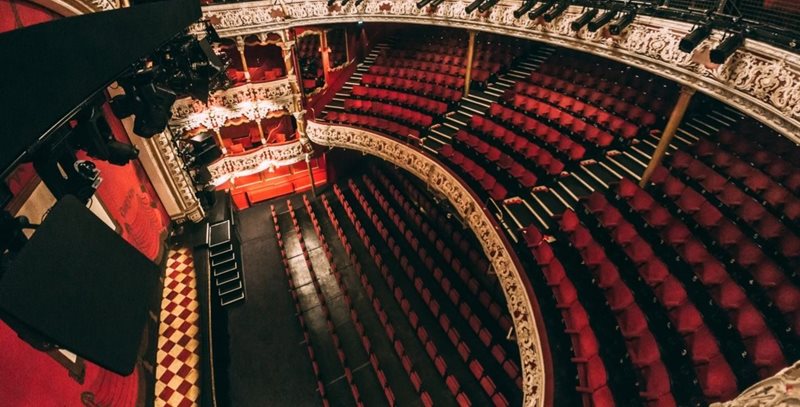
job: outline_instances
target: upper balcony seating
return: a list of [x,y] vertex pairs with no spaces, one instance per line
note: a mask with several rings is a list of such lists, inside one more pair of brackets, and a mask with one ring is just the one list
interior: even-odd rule
[[445,114],[449,106],[445,103],[421,96],[392,90],[365,87],[360,85],[354,85],[352,91],[352,96],[359,98],[393,103],[403,107],[413,108],[431,116],[440,116]]
[[413,129],[394,121],[372,116],[360,114],[331,111],[326,114],[325,119],[330,122],[367,128],[402,139],[418,143],[420,136],[419,130]]

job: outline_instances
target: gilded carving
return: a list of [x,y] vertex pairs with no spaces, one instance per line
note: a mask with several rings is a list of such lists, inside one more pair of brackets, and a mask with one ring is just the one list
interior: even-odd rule
[[773,376],[763,380],[750,387],[735,399],[722,403],[713,403],[710,407],[761,407],[784,406],[795,406],[800,405],[800,360],[792,365],[783,369]]
[[[652,17],[641,16],[620,36],[611,36],[605,30],[573,32],[569,25],[583,10],[574,5],[560,17],[550,22],[513,17],[513,11],[519,7],[519,1],[502,0],[486,13],[466,13],[464,9],[470,0],[447,0],[438,6],[418,9],[415,0],[366,0],[356,7],[354,1],[337,8],[329,8],[325,0],[287,0],[277,3],[267,0],[244,3],[203,6],[204,17],[212,20],[220,35],[230,37],[278,30],[299,26],[360,21],[427,24],[478,30],[532,39],[599,55],[641,68],[699,90],[746,112],[790,138],[800,143],[800,56],[751,39],[722,66],[709,68],[693,61],[692,55],[678,50],[679,41],[692,28],[690,24]],[[721,38],[718,32],[697,48],[715,46]]]
[[212,183],[219,186],[233,177],[243,176],[265,170],[269,167],[286,166],[302,160],[305,152],[300,139],[293,142],[273,145],[267,145],[247,152],[243,154],[224,156],[207,167],[212,178]]

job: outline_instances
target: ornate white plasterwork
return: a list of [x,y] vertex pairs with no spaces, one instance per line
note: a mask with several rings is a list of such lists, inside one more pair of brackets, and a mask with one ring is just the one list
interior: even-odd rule
[[[548,23],[540,19],[514,18],[513,11],[521,5],[519,1],[503,0],[486,13],[474,12],[468,15],[464,10],[470,0],[447,0],[437,7],[418,9],[415,0],[365,0],[357,8],[352,1],[343,7],[339,5],[328,7],[326,0],[260,1],[203,6],[204,18],[211,19],[221,36],[231,37],[300,26],[361,21],[427,24],[478,30],[531,39],[591,53],[639,67],[710,95],[746,112],[790,138],[800,143],[800,56],[764,43],[749,40],[722,66],[709,68],[693,61],[692,56],[678,50],[679,41],[693,27],[689,24],[665,19],[642,16],[619,37],[611,37],[604,29],[592,34],[584,30],[577,33],[570,29],[569,23],[581,13],[581,8],[573,6],[560,17]],[[716,33],[697,49],[715,45],[720,39],[720,34]]]
[[300,139],[287,143],[268,145],[240,154],[224,156],[207,167],[209,171],[214,185],[220,185],[234,177],[239,177],[259,172],[267,169],[271,167],[286,166],[303,160],[305,156],[305,152]]
[[172,219],[180,223],[187,219],[193,222],[199,222],[203,220],[205,213],[197,197],[193,181],[185,169],[184,162],[177,153],[170,133],[166,131],[147,139],[142,139],[150,155],[156,161],[161,171],[169,175],[165,178],[169,183],[169,188],[179,207],[180,211],[176,214],[171,215]]
[[798,361],[774,375],[757,383],[746,390],[735,399],[722,403],[714,403],[709,407],[761,407],[794,406],[800,405],[800,361]]
[[172,117],[170,121],[170,126],[180,131],[193,129],[201,126],[208,129],[222,127],[227,120],[245,117],[252,121],[257,119],[264,118],[271,112],[285,109],[290,111],[294,110],[294,99],[296,95],[293,89],[292,82],[287,77],[276,81],[253,83],[249,83],[211,94],[207,104],[189,97],[177,100],[172,107]]
[[394,139],[361,129],[343,126],[335,126],[308,121],[306,131],[309,139],[319,145],[352,149],[379,157],[405,169],[445,196],[476,235],[500,280],[515,327],[516,336],[520,352],[523,375],[522,389],[525,406],[545,406],[545,362],[532,302],[521,265],[513,258],[512,250],[501,236],[499,228],[492,220],[489,213],[460,180],[443,166],[425,154]]

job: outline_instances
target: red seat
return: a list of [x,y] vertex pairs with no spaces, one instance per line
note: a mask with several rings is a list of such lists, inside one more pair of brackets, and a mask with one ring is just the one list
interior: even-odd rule
[[678,199],[676,203],[681,209],[683,211],[689,214],[692,214],[700,210],[703,203],[706,202],[705,198],[698,192],[691,188],[686,188],[682,193]]
[[[754,364],[759,367],[767,367],[776,370],[785,365],[786,361],[783,354],[780,346],[771,333],[765,332],[757,337],[753,348],[755,349],[753,357]],[[775,372],[768,372],[769,375]]]
[[695,365],[706,364],[712,361],[716,356],[720,354],[720,349],[714,336],[707,327],[702,327],[691,335],[687,336],[687,343],[691,357]]
[[607,381],[607,373],[602,361],[599,356],[595,355],[584,363],[578,365],[579,386],[577,390],[586,393],[590,393],[604,386]]
[[645,332],[638,338],[632,340],[628,347],[630,354],[631,362],[636,366],[640,368],[650,365],[659,361],[661,357],[659,348],[654,336],[649,332]]
[[637,338],[645,332],[648,332],[648,328],[646,319],[640,308],[637,306],[628,306],[623,312],[619,314],[618,318],[621,331],[624,337],[628,339]]
[[650,286],[655,286],[663,282],[670,275],[666,265],[660,260],[656,258],[652,258],[639,267],[639,273]]
[[650,365],[649,367],[642,370],[642,374],[644,381],[640,395],[649,400],[653,400],[658,399],[665,395],[670,393],[670,378],[665,366],[661,362]]
[[671,311],[670,310],[670,315],[675,325],[677,331],[684,335],[689,334],[696,331],[700,327],[704,325],[702,317],[692,303],[686,303],[681,306]]
[[728,400],[734,397],[738,394],[736,377],[722,355],[719,356],[706,365],[698,369],[698,377],[705,396],[711,401],[722,400]]
[[699,211],[695,213],[694,218],[700,226],[709,229],[715,227],[720,221],[723,217],[723,215],[716,206],[706,200],[701,206]]
[[747,304],[738,310],[735,321],[736,328],[744,339],[754,337],[762,333],[767,329],[762,315],[753,305]]
[[576,213],[572,209],[568,209],[563,212],[560,222],[561,230],[568,232],[574,231],[580,224],[580,221]]
[[631,291],[623,281],[618,279],[608,290],[606,293],[606,297],[610,308],[615,311],[623,310],[625,309],[635,302]]
[[724,265],[714,258],[709,257],[709,258],[694,267],[696,273],[704,285],[713,286],[718,285],[725,281],[729,277]]

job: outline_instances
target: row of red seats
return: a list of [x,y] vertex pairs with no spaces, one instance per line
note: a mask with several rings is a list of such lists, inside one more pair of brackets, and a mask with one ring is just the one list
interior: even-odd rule
[[[792,167],[785,168],[796,172],[792,175],[781,178],[757,169],[744,160],[720,148],[710,141],[702,139],[693,146],[692,151],[695,155],[727,177],[726,182],[731,182],[729,187],[735,187],[734,183],[740,183],[752,195],[762,200],[776,213],[791,222],[797,222],[800,218],[800,198],[796,195],[800,190],[800,171]],[[693,164],[688,154],[679,151],[673,159],[673,166],[684,167],[688,170],[688,166]],[[787,184],[796,188],[798,192],[792,192],[774,178],[781,179]],[[780,158],[765,151],[764,159],[774,158],[780,160]],[[738,201],[743,200],[744,196],[737,198],[735,194],[733,200]],[[793,185],[793,179],[797,179],[797,185]],[[756,150],[761,153],[765,150]],[[753,148],[757,146],[750,144]],[[767,165],[766,160],[763,165]]]
[[[276,238],[281,253],[284,270],[295,307],[297,317],[303,331],[304,342],[312,364],[312,368],[317,382],[317,389],[323,402],[323,406],[327,407],[330,406],[326,393],[325,388],[311,339],[308,333],[308,331],[296,291],[297,286],[294,282],[291,272],[282,236],[279,225],[277,214],[273,205],[270,206],[271,213],[276,234]],[[328,311],[325,307],[323,312]]]
[[[405,354],[405,348],[402,341],[395,333],[395,328],[389,320],[379,297],[375,294],[375,290],[364,273],[363,268],[336,216],[335,216],[326,196],[322,195],[323,204],[352,263],[361,284],[371,302],[380,322],[384,328],[385,333],[404,369],[412,385],[418,394],[424,406],[429,407],[434,405],[428,390],[423,390],[423,384],[409,356]],[[363,230],[359,221],[355,220],[355,216],[351,208],[345,199],[339,186],[334,184],[334,192],[342,205],[351,221],[355,221],[356,230]],[[422,341],[426,342],[423,338],[427,339],[427,333],[423,327],[417,325],[418,318],[415,312],[406,307],[401,307],[406,314],[412,328],[416,330]],[[384,277],[388,277],[388,268],[382,261],[379,254],[373,257]],[[375,252],[374,246],[367,238],[364,242],[371,252]],[[385,375],[379,375],[379,381],[388,387]],[[375,354],[370,354],[370,362],[376,365],[377,361]],[[366,236],[359,231],[360,236]]]
[[[311,259],[294,209],[291,200],[287,200],[287,206],[302,252],[303,257],[318,299],[325,318],[327,330],[330,335],[340,364],[343,369],[343,375],[347,382],[357,406],[364,407],[358,387],[353,378],[353,373],[343,349],[335,325],[332,320],[326,298],[322,290],[317,273]],[[333,261],[333,255],[326,241],[321,240],[321,245],[325,253],[333,274],[340,285],[342,276],[338,271]],[[394,404],[394,397],[390,388],[383,388],[390,404]],[[344,297],[346,305],[351,308],[352,304],[349,296],[344,290]],[[315,228],[320,228],[317,219],[312,212],[311,219]],[[300,313],[299,317],[305,331],[304,316]],[[283,259],[286,259],[288,266],[288,258],[281,248]],[[305,195],[304,204],[309,204]],[[295,296],[296,290],[291,292]]]
[[459,168],[463,172],[467,174],[482,187],[483,191],[496,201],[501,201],[505,199],[508,193],[507,189],[490,174],[486,173],[485,169],[463,154],[458,151],[454,151],[450,145],[446,144],[439,149],[439,154],[452,164]]
[[[463,319],[463,323],[471,328],[476,338],[489,350],[499,346],[503,358],[497,361],[499,369],[506,363],[515,367],[507,374],[518,373],[515,363],[505,357],[505,352],[496,337],[504,337],[505,331],[500,327],[501,311],[498,305],[493,311],[485,309],[486,317],[481,318],[473,312],[473,306],[469,304],[478,305],[479,301],[474,297],[470,297],[467,293],[476,294],[471,290],[459,290],[458,280],[448,278],[429,252],[416,236],[419,232],[419,225],[403,220],[400,214],[394,209],[368,176],[363,174],[362,178],[373,197],[399,230],[412,249],[416,251],[421,262],[429,272],[424,275],[432,275],[434,279],[439,285],[443,294],[442,298],[447,297]],[[440,324],[450,325],[450,318],[458,319],[457,315],[446,318],[440,317]],[[425,279],[415,280],[414,283],[425,287]],[[400,246],[395,246],[395,257],[399,258]],[[447,264],[451,264],[454,258],[447,259],[442,256]],[[494,392],[485,388],[487,395],[491,397]],[[516,380],[520,377],[517,375],[508,377],[512,380]],[[481,366],[480,362],[476,361],[469,364]],[[476,380],[482,381],[482,375],[476,376]],[[490,378],[489,379],[492,389],[496,388]],[[509,329],[511,321],[506,319]],[[445,249],[442,241],[441,249]],[[482,366],[479,372],[484,372]]]
[[[465,66],[466,63],[464,43],[457,43],[453,46],[444,48],[434,49],[428,45],[424,45],[416,48],[407,48],[400,50],[392,50],[393,54],[403,58],[456,66]],[[508,65],[512,62],[515,55],[519,55],[510,50],[504,49],[480,42],[476,44],[473,56],[473,62],[481,62],[486,69],[494,73],[498,70],[500,65]]]
[[[775,247],[780,255],[791,260],[797,260],[800,255],[800,238],[771,213],[757,200],[747,195],[734,183],[724,177],[701,161],[682,151],[677,151],[672,157],[671,166],[677,173],[681,173],[701,186],[700,192],[719,200],[721,209],[728,208],[730,215],[728,217],[752,228],[757,233],[759,240],[762,239]],[[744,178],[743,182],[751,191],[758,192],[764,191],[760,188],[769,184],[770,179],[758,171],[754,169],[756,176],[748,176]],[[714,207],[704,211],[704,216],[710,225],[716,225],[715,219],[725,216],[718,208]]]
[[[559,176],[565,169],[565,164],[546,149],[540,147],[535,143],[481,116],[473,115],[470,121],[470,129],[475,132],[482,133],[489,140],[495,140],[502,143],[546,174],[553,176]],[[584,150],[576,146],[574,142],[561,141],[563,136],[558,133],[558,139],[545,137],[544,142],[553,142],[557,150],[561,147],[567,151],[568,157],[583,156]],[[497,148],[493,146],[486,147],[481,144],[474,147],[481,154],[486,154],[489,160],[499,162],[503,156]],[[549,137],[553,133],[547,132],[544,136]]]
[[[680,296],[686,292],[680,281],[674,278],[667,280],[671,275],[667,267],[654,252],[651,246],[609,201],[598,191],[592,195],[595,206],[587,202],[584,207],[597,218],[601,227],[609,232],[612,239],[638,269],[640,275],[644,281],[653,291],[657,300],[665,310],[675,330],[684,338],[704,395],[709,402],[728,400],[738,394],[736,378],[731,368],[721,351],[717,340],[705,322],[703,316],[687,296]],[[588,239],[574,232],[573,245],[586,244],[586,253],[592,253],[591,247],[597,247],[594,252],[603,251],[602,247],[596,244],[587,229],[584,236],[589,235]],[[562,228],[574,228],[575,232],[581,228],[578,217],[568,211],[562,219]],[[625,296],[631,303],[635,301],[628,291]]]
[[390,66],[384,66],[374,65],[369,68],[368,74],[387,76],[402,79],[410,79],[425,83],[429,83],[454,89],[460,89],[464,88],[465,80],[464,76],[456,76],[443,73],[418,70],[406,68],[398,68]]
[[390,120],[385,119],[372,116],[349,113],[341,113],[334,111],[329,111],[324,119],[330,122],[345,124],[369,128],[403,139],[409,139],[416,142],[419,141],[420,134],[418,130],[412,129],[408,127]]
[[[544,88],[538,88],[543,91],[530,96],[518,93],[510,89],[504,94],[504,99],[510,104],[527,112],[533,112],[540,117],[545,118],[566,128],[575,128],[575,122],[585,119],[611,132],[624,140],[632,139],[644,131],[644,127],[641,127],[622,117],[615,115],[569,96],[565,96],[558,92],[548,90]],[[593,126],[593,124],[584,123],[577,125],[581,127]],[[546,96],[544,99],[539,96]]]
[[[588,314],[578,298],[573,298],[571,303],[566,304],[570,299],[565,297],[562,293],[577,292],[574,286],[565,273],[562,263],[555,257],[546,258],[547,249],[537,249],[541,246],[550,244],[533,224],[521,231],[528,247],[531,251],[557,301],[557,307],[561,310],[562,318],[566,331],[570,336],[574,358],[570,359],[576,366],[578,373],[578,383],[577,391],[583,395],[583,406],[610,407],[616,405],[613,394],[607,385],[608,373],[604,363],[599,354],[599,344],[596,336],[589,322]],[[540,253],[545,254],[540,257]]]
[[397,78],[385,75],[363,74],[361,84],[369,86],[383,87],[410,92],[420,95],[435,98],[450,103],[456,103],[460,101],[463,95],[462,90],[457,90],[442,86],[420,82],[414,80]]
[[[457,143],[465,145],[469,149],[480,152],[485,151],[485,157],[491,162],[496,163],[497,167],[509,176],[517,181],[522,188],[526,189],[530,189],[534,187],[538,180],[537,176],[508,154],[500,153],[500,150],[491,146],[479,137],[469,133],[464,130],[459,130],[454,139]],[[452,156],[453,153],[451,145],[443,145],[439,153],[446,157]]]
[[[541,66],[540,71],[548,75],[558,77],[569,82],[585,85],[614,95],[631,94],[626,88],[641,94],[645,94],[652,99],[661,99],[667,102],[671,102],[677,93],[677,87],[675,83],[625,64],[615,63],[606,59],[595,58],[594,64],[587,60],[587,55],[565,56],[562,52],[552,57]],[[667,113],[657,109],[653,112]],[[627,101],[633,101],[626,97]]]
[[[797,147],[797,142],[791,140],[778,134],[773,130],[756,120],[751,118],[747,118],[737,122],[736,131],[749,136],[746,140],[756,143],[764,149],[768,150],[787,162],[796,167],[800,167],[800,151]],[[725,142],[721,137],[720,141]]]
[[[457,259],[462,259],[465,266],[470,269],[473,275],[482,275],[490,282],[497,284],[497,274],[487,274],[490,265],[488,260],[480,248],[480,244],[476,242],[471,243],[467,234],[462,233],[464,228],[459,224],[454,224],[453,219],[443,212],[440,205],[433,201],[406,177],[398,172],[392,172],[391,175],[398,178],[393,185],[398,185],[410,200],[417,203],[433,222],[433,226],[423,223],[422,228],[423,234],[428,234],[431,229],[437,227],[441,235],[448,239],[452,247],[456,247],[462,256],[454,255]],[[456,264],[454,259],[453,265],[454,269],[461,270],[461,263]],[[499,302],[504,301],[505,297],[501,296],[493,301]],[[490,296],[484,305],[488,307]],[[483,304],[483,295],[479,295]]]
[[[536,119],[493,102],[488,113],[490,118],[499,122],[503,122],[510,126],[537,138],[561,153],[571,161],[579,161],[583,159],[586,153],[586,148],[558,130]],[[474,115],[472,123],[480,125],[481,131],[497,140],[503,140],[506,145],[513,145],[520,136],[505,127],[487,119],[482,120],[480,116]],[[610,142],[611,136],[606,133],[607,139],[600,133],[592,139],[598,142]],[[586,133],[592,135],[596,133]]]
[[[638,369],[643,382],[640,386],[640,397],[649,404],[668,406],[676,405],[671,390],[669,374],[663,362],[656,339],[642,310],[636,302],[630,289],[620,277],[617,267],[607,256],[603,246],[596,242],[587,228],[576,221],[578,216],[571,210],[566,210],[559,224],[560,229],[565,232],[571,245],[578,251],[586,267],[590,269],[599,288],[603,290],[606,300],[616,319],[621,333],[624,338],[633,365]],[[560,290],[557,299],[560,306],[568,306],[579,297],[573,286],[570,292],[569,286],[559,286]],[[555,257],[550,246],[540,246],[536,248],[541,265],[547,264]]]
[[[409,318],[409,321],[415,329],[418,337],[425,348],[426,352],[453,396],[458,401],[459,405],[468,406],[472,404],[470,398],[461,390],[461,386],[457,378],[450,372],[444,359],[439,353],[438,348],[425,329],[419,322],[418,318]],[[369,249],[372,256],[381,271],[389,289],[393,292],[396,299],[407,316],[412,312],[410,304],[405,297],[401,286],[395,284],[394,278],[389,272],[380,254],[351,208],[345,197],[339,191],[337,195],[343,204],[350,219],[362,240]],[[373,212],[367,204],[365,199],[353,182],[349,180],[350,187],[366,214],[371,220],[377,230],[383,229],[382,221]],[[429,292],[427,296],[422,295],[435,319],[440,308],[436,299],[431,298]],[[403,255],[400,259],[408,277],[419,279],[414,273],[413,269],[409,264],[407,258]],[[465,348],[464,356],[469,357],[469,349]],[[457,333],[453,330],[451,337],[459,338]],[[393,251],[394,239],[390,245],[389,249]],[[421,284],[414,284],[420,291]]]
[[[470,275],[468,268],[463,264],[456,252],[459,244],[453,241],[445,242],[439,235],[435,229],[431,228],[421,215],[394,184],[382,173],[372,166],[373,174],[390,194],[395,201],[403,210],[406,215],[406,220],[414,224],[421,235],[427,237],[431,247],[435,247],[437,251],[460,279],[469,292],[473,295],[500,327],[500,332],[506,332],[513,326],[510,319],[504,312],[505,308],[496,302],[476,278]],[[465,259],[478,258],[478,253],[470,248],[461,252],[469,253]],[[471,326],[474,322],[469,317]]]
[[426,128],[431,126],[433,122],[433,118],[429,115],[421,113],[415,110],[410,109],[391,104],[380,102],[374,102],[369,100],[351,99],[349,98],[344,101],[344,107],[346,111],[353,112],[364,112],[372,115],[385,117],[412,125],[421,128]]
[[[391,66],[391,67],[442,73],[447,75],[465,77],[466,73],[466,69],[465,64],[452,64],[433,62],[429,62],[414,58],[397,58],[393,56],[383,55],[377,58],[374,64],[380,66]],[[477,60],[473,62],[473,69],[471,73],[471,80],[479,82],[484,82],[488,80],[493,73],[499,72],[500,68],[500,64]]]
[[[725,155],[728,151],[751,163],[763,171],[794,194],[800,196],[800,159],[796,159],[794,154],[797,147],[790,141],[774,134],[766,134],[760,137],[745,133],[741,129],[736,131],[728,129],[723,129],[716,135],[722,149],[718,149],[712,142],[704,139],[696,144],[695,153],[703,157],[708,157],[717,154]],[[783,151],[786,144],[792,145],[794,149],[791,153]],[[744,137],[739,136],[738,131],[748,136]],[[738,127],[750,127],[745,124]],[[766,140],[777,140],[771,142]]]
[[430,115],[440,116],[446,113],[448,109],[448,105],[446,103],[421,96],[392,90],[376,88],[372,88],[359,85],[355,85],[352,89],[352,95],[356,97],[391,102],[403,106],[405,106],[420,110]]
[[[650,127],[657,122],[657,115],[639,106],[589,88],[568,84],[562,87],[560,82],[552,84],[556,90],[523,81],[515,83],[514,92],[537,98],[566,109],[570,109],[576,113],[581,113],[590,118],[594,117],[601,113],[594,113],[597,108],[622,116],[626,120],[644,127]],[[581,106],[581,100],[585,100],[592,106]]]
[[[612,109],[619,107],[624,111],[614,112],[621,115],[634,106],[638,106],[662,118],[667,115],[671,106],[668,102],[640,90],[619,85],[604,86],[610,82],[599,81],[595,78],[583,75],[570,79],[560,78],[555,74],[548,74],[541,70],[530,74],[529,81],[533,84],[566,94],[597,106],[605,105]],[[626,105],[616,104],[623,101]]]
[[[780,346],[765,322],[764,318],[750,300],[745,292],[729,274],[724,264],[715,258],[702,243],[693,240],[691,232],[685,223],[673,216],[662,206],[657,204],[651,196],[634,182],[624,177],[616,189],[616,196],[621,200],[650,227],[657,231],[665,243],[673,247],[684,262],[690,265],[698,280],[706,287],[717,304],[726,311],[747,348],[748,356],[759,370],[762,378],[771,376],[786,365]],[[674,284],[673,277],[667,276],[662,284],[667,286],[673,294],[669,303],[678,304],[685,301],[687,294],[679,285]],[[586,203],[593,208],[603,204],[601,202]]]
[[670,174],[667,168],[656,170],[651,180],[654,193],[667,201],[672,201],[681,212],[681,216],[688,218],[707,231],[712,239],[727,252],[731,262],[737,264],[752,275],[755,281],[762,287],[796,332],[800,334],[800,291],[787,277],[786,273],[772,260],[766,256],[761,248],[753,242],[752,238],[744,235],[734,223],[725,218],[718,219],[714,218],[708,219],[705,214],[713,206],[707,203],[704,197]]

